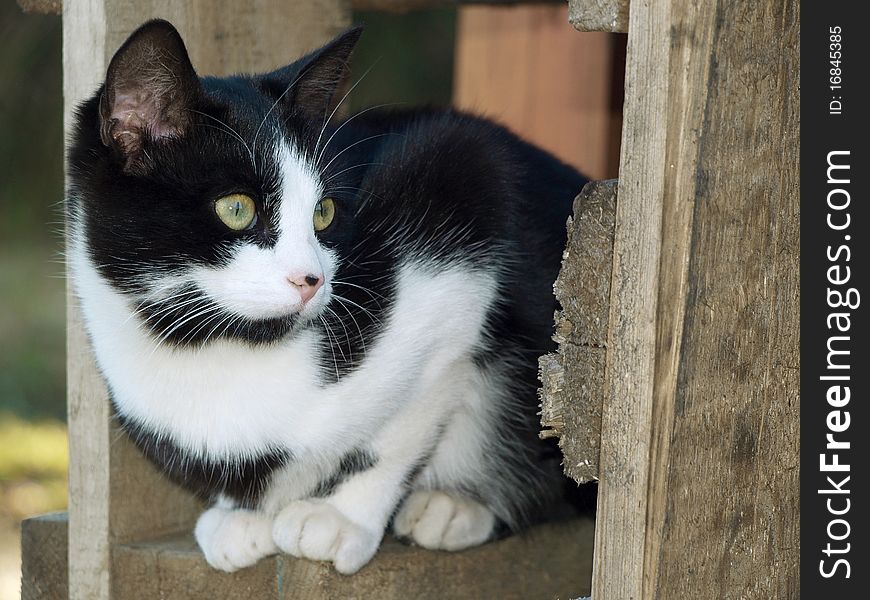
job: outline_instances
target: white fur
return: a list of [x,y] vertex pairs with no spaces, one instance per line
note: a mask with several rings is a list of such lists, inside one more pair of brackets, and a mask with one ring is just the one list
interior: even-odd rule
[[285,552],[294,556],[318,560],[332,561],[338,571],[344,574],[353,574],[369,561],[376,551],[383,535],[383,530],[353,522],[331,505],[323,501],[303,500],[290,503],[274,518],[273,537],[278,547]]
[[[272,448],[287,448],[300,458],[310,453],[337,456],[371,439],[371,432],[379,428],[409,396],[418,394],[422,376],[440,374],[457,355],[464,356],[477,343],[483,312],[472,308],[491,293],[489,282],[468,280],[467,273],[455,270],[431,275],[405,266],[400,275],[397,301],[385,333],[378,340],[359,369],[332,386],[322,387],[317,365],[312,361],[317,341],[310,331],[258,350],[239,342],[220,340],[199,349],[182,349],[159,345],[139,324],[126,300],[99,277],[80,247],[74,249],[75,275],[84,313],[99,365],[111,384],[120,411],[160,431],[192,453],[222,459],[255,455]],[[453,303],[470,307],[458,311]]]
[[495,523],[494,515],[488,508],[472,500],[459,497],[435,490],[420,490],[413,493],[405,500],[394,521],[394,530],[398,535],[410,537],[418,544],[429,549],[440,549],[454,551],[481,544],[490,537]]
[[[74,233],[70,265],[99,366],[111,385],[118,410],[200,457],[228,461],[278,449],[290,452],[295,460],[275,473],[257,512],[221,505],[205,512],[196,527],[196,537],[209,563],[225,571],[242,567],[275,550],[263,539],[263,530],[270,531],[277,546],[294,555],[333,561],[340,572],[351,573],[369,561],[403,492],[404,477],[425,454],[435,451],[433,462],[421,480],[427,484],[456,482],[473,473],[485,450],[481,437],[490,417],[484,379],[468,357],[479,344],[486,313],[496,297],[493,279],[461,268],[409,263],[400,267],[395,302],[383,325],[384,329],[357,370],[325,386],[314,357],[321,342],[313,331],[296,332],[280,343],[256,347],[223,339],[198,349],[161,346],[135,317],[130,301],[102,279],[92,263],[80,233]],[[228,268],[193,268],[187,276],[218,302],[236,313],[256,317],[284,314],[299,308],[294,289],[283,280],[290,271],[323,272],[327,282],[304,309],[312,319],[331,296],[329,284],[335,272],[335,258],[318,245],[310,218],[321,189],[309,169],[295,154],[283,148],[284,187],[276,248],[239,247]],[[454,549],[483,541],[492,528],[493,516],[477,504],[453,499],[450,519],[447,510],[405,511],[414,538],[426,546]],[[374,467],[344,481],[329,498],[305,500],[320,480],[332,472],[344,454],[359,447],[370,448],[378,458]],[[154,281],[154,290],[170,288],[186,275],[175,275],[172,281]],[[434,446],[444,425],[450,445]]]
[[221,506],[215,506],[205,511],[198,520],[194,532],[195,537],[207,561],[215,568],[229,572],[253,565],[263,557],[276,553],[278,549],[272,538],[272,519],[266,515],[256,511],[237,509],[228,509]]
[[493,369],[483,371],[470,361],[459,364],[451,371],[451,377],[461,400],[447,422],[440,442],[423,470],[414,483],[414,488],[426,490],[461,489],[465,482],[474,481],[496,492],[490,495],[491,509],[509,525],[516,525],[523,515],[517,513],[517,502],[527,495],[538,493],[538,484],[527,479],[526,474],[535,465],[519,462],[513,469],[500,466],[497,477],[493,477],[492,463],[487,464],[490,456],[497,455],[509,465],[514,461],[525,461],[523,449],[511,447],[519,443],[517,439],[507,438],[494,429],[495,423],[516,418],[521,421],[524,417],[522,390],[515,390],[506,364],[510,364],[512,358],[505,354],[501,359],[501,370]]
[[[272,318],[298,312],[303,319],[316,316],[329,301],[332,281],[336,268],[335,256],[319,244],[313,229],[313,216],[315,204],[322,198],[322,188],[310,165],[302,158],[284,144],[280,144],[278,161],[282,166],[282,178],[281,201],[278,222],[271,225],[278,230],[278,241],[273,248],[263,248],[250,244],[243,244],[238,247],[229,265],[220,267],[197,266],[191,270],[190,279],[212,299],[231,312],[254,319]],[[288,277],[311,275],[324,276],[324,284],[307,304],[303,305],[298,287],[288,284]]]

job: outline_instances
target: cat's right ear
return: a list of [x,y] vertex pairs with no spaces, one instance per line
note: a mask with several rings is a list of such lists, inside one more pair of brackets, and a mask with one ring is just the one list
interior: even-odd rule
[[147,171],[146,157],[143,150],[147,142],[182,136],[191,122],[189,107],[201,90],[200,83],[179,33],[168,21],[152,20],[143,25],[133,33],[114,55],[110,63],[100,103],[100,115],[101,137],[104,144],[115,149],[123,158],[126,172]]

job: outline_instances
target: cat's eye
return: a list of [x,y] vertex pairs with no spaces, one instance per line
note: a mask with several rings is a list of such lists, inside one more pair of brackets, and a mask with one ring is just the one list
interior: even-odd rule
[[321,231],[327,228],[332,222],[335,216],[335,204],[333,198],[324,198],[315,205],[313,217],[313,222],[315,231]]
[[215,211],[217,215],[225,225],[231,229],[238,231],[243,230],[251,226],[254,222],[256,218],[256,206],[254,201],[249,196],[242,194],[233,194],[218,199],[215,203]]

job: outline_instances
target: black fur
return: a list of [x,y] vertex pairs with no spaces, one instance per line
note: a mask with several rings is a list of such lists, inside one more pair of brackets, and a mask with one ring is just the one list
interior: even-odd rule
[[377,464],[377,457],[367,450],[357,448],[343,456],[336,471],[326,479],[322,480],[310,495],[317,498],[329,497],[340,484],[352,475],[368,470]]
[[223,461],[213,461],[191,455],[169,440],[156,435],[147,428],[116,411],[117,421],[147,458],[160,468],[165,475],[203,500],[212,501],[222,495],[234,501],[242,508],[255,508],[267,486],[274,471],[292,460],[292,456],[287,450],[275,450],[262,455],[229,462]]

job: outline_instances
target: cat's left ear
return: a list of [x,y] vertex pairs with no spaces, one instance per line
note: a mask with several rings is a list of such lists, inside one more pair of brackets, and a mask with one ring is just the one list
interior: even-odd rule
[[314,51],[288,66],[263,76],[262,81],[267,84],[273,94],[288,107],[316,117],[324,117],[332,104],[338,88],[347,74],[349,59],[363,31],[362,27],[358,26],[347,30],[319,49]]
[[191,121],[189,107],[202,89],[180,34],[168,21],[154,20],[143,25],[133,33],[114,55],[110,63],[100,103],[101,137],[105,145],[113,148],[123,157],[126,172],[142,171],[146,166],[143,148],[147,142],[182,136]]

